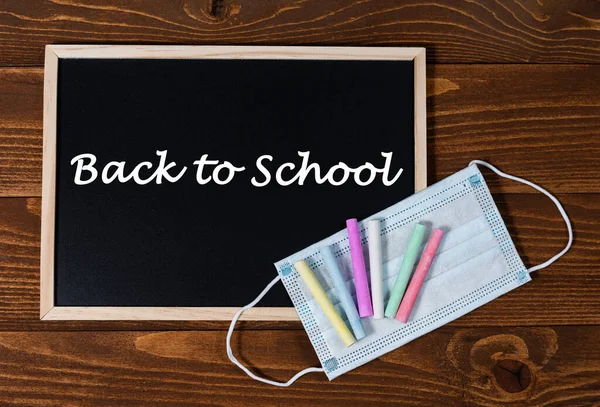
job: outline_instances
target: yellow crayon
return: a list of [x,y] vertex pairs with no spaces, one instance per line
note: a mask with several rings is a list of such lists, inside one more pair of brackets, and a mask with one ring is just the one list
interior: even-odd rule
[[329,320],[346,346],[352,345],[356,340],[336,310],[325,292],[308,265],[305,260],[300,260],[294,264],[294,268],[295,268],[317,302],[322,310]]

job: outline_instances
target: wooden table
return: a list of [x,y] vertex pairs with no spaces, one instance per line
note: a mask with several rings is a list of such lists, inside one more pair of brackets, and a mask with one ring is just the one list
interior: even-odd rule
[[[321,405],[598,405],[600,398],[600,5],[596,0],[443,1],[251,0],[113,1],[38,1],[4,0],[0,6],[0,404],[49,405]],[[466,166],[471,159],[485,159],[556,193],[573,221],[576,241],[568,254],[549,268],[534,273],[532,282],[458,320],[330,383],[320,374],[309,375],[288,389],[272,388],[249,379],[228,361],[224,347],[226,323],[214,322],[40,322],[38,314],[42,136],[43,45],[50,43],[221,44],[255,44],[425,46],[428,50],[428,130],[430,183]],[[489,175],[490,186],[519,251],[528,266],[542,262],[560,250],[566,242],[566,230],[554,205],[544,196],[527,187]],[[255,323],[241,323],[242,331],[234,335],[234,351],[259,373],[278,380],[288,379],[296,370],[318,364],[313,350],[299,323]]]

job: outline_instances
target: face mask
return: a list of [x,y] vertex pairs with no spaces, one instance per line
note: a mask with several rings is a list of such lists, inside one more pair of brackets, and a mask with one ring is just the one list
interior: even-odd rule
[[[354,293],[352,266],[347,233],[343,230],[276,263],[278,275],[253,302],[242,308],[235,314],[227,335],[227,351],[229,359],[256,380],[278,386],[287,387],[304,374],[312,372],[324,372],[330,380],[366,363],[458,318],[531,280],[529,273],[548,266],[565,253],[572,244],[572,231],[569,219],[559,202],[545,190],[529,181],[506,174],[487,163],[475,160],[466,168],[359,223],[364,253],[368,257],[365,224],[370,219],[380,219],[381,225],[384,299],[386,303],[394,283],[414,224],[418,222],[428,227],[428,236],[434,227],[444,230],[445,234],[406,325],[391,318],[378,319],[368,318],[361,319],[366,336],[347,348],[333,328],[292,265],[302,259],[306,260],[341,317],[345,317],[334,287],[318,251],[323,247],[331,245],[350,292]],[[283,282],[323,367],[304,369],[286,383],[272,381],[256,376],[235,358],[231,350],[230,342],[234,326],[241,313],[255,305],[279,279]],[[524,183],[547,195],[557,206],[567,225],[569,237],[568,245],[558,254],[543,264],[527,269],[520,258],[481,173],[475,164],[483,165],[503,177]]]

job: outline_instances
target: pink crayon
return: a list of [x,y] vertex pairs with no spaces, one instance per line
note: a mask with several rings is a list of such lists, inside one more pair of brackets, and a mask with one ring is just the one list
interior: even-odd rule
[[369,317],[374,315],[371,300],[365,265],[357,219],[348,219],[346,222],[353,268],[354,278],[354,282],[357,296],[358,308],[360,317]]
[[416,269],[404,296],[397,313],[395,319],[406,324],[411,313],[418,295],[437,251],[444,233],[442,230],[435,228],[428,242]]

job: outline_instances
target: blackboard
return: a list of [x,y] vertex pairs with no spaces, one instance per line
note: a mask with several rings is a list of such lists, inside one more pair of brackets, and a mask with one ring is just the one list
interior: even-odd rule
[[[250,302],[276,274],[272,263],[343,228],[347,217],[364,218],[408,196],[424,183],[424,150],[424,125],[416,111],[421,107],[417,77],[419,49],[326,48],[214,47],[93,47],[55,46],[47,48],[46,75],[43,228],[42,257],[42,317],[50,319],[197,319],[230,318],[232,311]],[[253,318],[294,318],[291,302],[280,284],[265,297]],[[359,185],[353,171],[368,162],[379,170],[369,185]],[[304,162],[318,164],[320,171],[306,169],[304,179],[295,177]],[[161,158],[173,167],[152,176]],[[342,161],[345,165],[325,179],[325,172]],[[365,184],[371,173],[367,168],[358,179]],[[401,175],[389,186],[384,185],[384,176],[390,181],[402,169]],[[153,166],[142,165],[134,178],[130,173],[143,161]],[[222,165],[226,160],[238,170]]]

